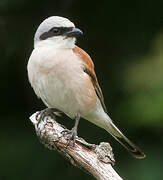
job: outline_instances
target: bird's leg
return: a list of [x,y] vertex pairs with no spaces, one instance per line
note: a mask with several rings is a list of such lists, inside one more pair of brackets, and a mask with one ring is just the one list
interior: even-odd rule
[[51,116],[50,117],[55,120],[56,118],[56,114],[54,113],[59,113],[60,111],[54,108],[46,108],[46,109],[39,111],[37,115],[36,114],[36,119],[38,122],[37,127],[38,127],[41,121],[45,119],[44,118],[47,116]]
[[67,129],[67,130],[62,131],[62,135],[63,134],[67,136],[67,138],[68,141],[66,146],[67,148],[70,144],[71,140],[73,140],[73,147],[75,145],[77,134],[77,130],[80,118],[80,116],[78,113],[75,118],[75,123],[74,127],[70,130]]

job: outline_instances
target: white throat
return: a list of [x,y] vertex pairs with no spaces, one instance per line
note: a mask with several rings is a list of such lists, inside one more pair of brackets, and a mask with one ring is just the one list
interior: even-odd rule
[[55,48],[69,48],[71,49],[75,47],[76,38],[72,37],[74,38],[66,38],[63,36],[59,36],[55,37],[52,37],[45,40],[38,40],[40,41],[36,40],[34,42],[34,48],[38,47],[49,46],[53,46]]

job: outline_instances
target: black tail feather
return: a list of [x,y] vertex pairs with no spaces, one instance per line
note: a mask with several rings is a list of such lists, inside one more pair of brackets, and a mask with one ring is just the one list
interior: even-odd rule
[[106,129],[119,143],[123,146],[136,158],[141,159],[146,157],[144,153],[143,153],[139,147],[138,147],[132,142],[124,135],[123,134],[114,124],[112,121],[111,121],[108,127],[110,127]]

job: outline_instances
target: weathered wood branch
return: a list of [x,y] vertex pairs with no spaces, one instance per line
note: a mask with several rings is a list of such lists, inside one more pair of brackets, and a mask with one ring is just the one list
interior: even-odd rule
[[35,127],[36,132],[38,137],[39,137],[41,143],[42,143],[47,147],[52,150],[56,150],[69,160],[74,166],[77,166],[83,169],[94,176],[97,180],[122,180],[122,179],[115,171],[112,167],[113,164],[114,166],[114,159],[112,151],[112,149],[109,143],[102,142],[100,145],[96,145],[87,143],[84,139],[78,137],[74,146],[72,146],[73,142],[72,143],[71,141],[69,146],[67,146],[67,137],[62,133],[65,129],[66,128],[56,122],[56,118],[52,119],[50,116],[46,117],[39,124],[36,117],[38,113],[34,113],[30,118],[30,119]]

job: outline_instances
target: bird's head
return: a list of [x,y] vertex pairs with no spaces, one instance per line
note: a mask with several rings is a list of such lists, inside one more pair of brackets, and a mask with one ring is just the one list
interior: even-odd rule
[[69,19],[57,16],[51,16],[43,21],[39,26],[35,34],[34,41],[34,46],[36,47],[38,46],[51,45],[57,48],[73,48],[75,44],[76,38],[77,37],[83,34],[83,32],[79,29],[75,27],[75,26]]

